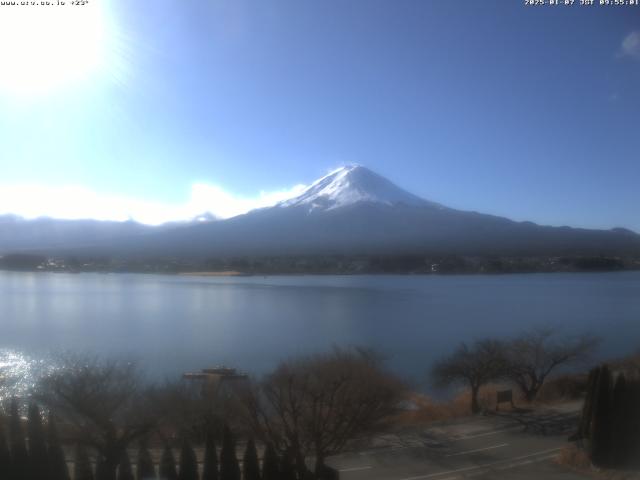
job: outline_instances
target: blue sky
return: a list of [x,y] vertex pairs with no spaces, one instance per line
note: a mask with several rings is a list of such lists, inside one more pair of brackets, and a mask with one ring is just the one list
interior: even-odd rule
[[303,1],[189,0],[94,1],[87,7],[32,9],[1,7],[0,27],[13,26],[11,47],[0,47],[4,81],[0,80],[0,212],[106,217],[126,214],[146,220],[184,216],[206,207],[225,216],[287,196],[296,185],[307,184],[339,165],[359,162],[416,194],[447,205],[547,224],[610,228],[621,225],[640,231],[640,88],[640,7],[524,7],[523,2],[394,0]]

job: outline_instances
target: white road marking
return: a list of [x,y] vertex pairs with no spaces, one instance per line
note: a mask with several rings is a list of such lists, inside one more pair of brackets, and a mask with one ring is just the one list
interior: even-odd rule
[[468,454],[494,449],[508,446],[509,444],[507,443],[503,443],[505,444],[501,444],[482,448],[471,450],[460,452],[453,454],[445,455],[448,457],[458,456]]
[[[547,456],[538,457],[531,460],[527,460],[519,462],[514,462],[506,465],[502,465],[495,468],[495,470],[505,470],[526,465],[528,465],[545,460],[552,459],[557,455],[545,455]],[[464,478],[474,477],[485,474],[491,470],[487,469],[479,469],[479,470],[464,474],[464,476],[456,476],[437,479],[440,480],[460,480]]]
[[371,466],[364,466],[360,467],[355,467],[343,469],[339,469],[339,472],[349,472],[360,471],[370,469],[373,467]]
[[430,445],[420,444],[408,446],[396,446],[382,447],[375,449],[365,450],[358,452],[358,456],[363,456],[374,455],[380,453],[395,452],[405,450],[428,447]]
[[[421,480],[445,475],[471,471],[498,465],[507,462],[511,462],[549,453],[561,450],[564,447],[557,447],[557,448],[545,450],[522,456],[505,459],[490,463],[474,466],[454,470],[439,472],[423,475],[407,477],[400,480]],[[539,459],[541,460],[553,457],[553,455]],[[517,463],[507,464],[510,465],[517,466]]]
[[[396,451],[420,448],[430,448],[436,446],[442,446],[442,442],[435,441],[430,445],[421,440],[416,440],[416,442],[424,442],[408,446],[396,446],[382,447],[375,449],[364,450],[357,453],[360,456],[365,456],[379,453],[387,451]],[[511,431],[523,429],[521,425],[510,427],[503,429],[487,432],[479,434],[448,438],[443,441],[450,443],[492,435],[494,435]]]
[[454,442],[486,436],[498,434],[515,430],[522,429],[522,426],[517,426],[511,427],[499,430],[492,431],[479,434],[465,436],[457,437],[450,439],[450,442]]

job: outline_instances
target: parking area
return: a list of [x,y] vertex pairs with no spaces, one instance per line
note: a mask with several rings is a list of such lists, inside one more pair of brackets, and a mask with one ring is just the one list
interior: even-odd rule
[[567,438],[575,429],[578,419],[578,413],[575,407],[561,409],[543,409],[528,411],[523,410],[492,414],[438,424],[422,430],[406,431],[377,438],[370,448],[333,458],[331,464],[341,472],[341,480],[450,480],[466,478],[493,479],[529,479],[574,480],[587,478],[555,464],[554,459],[568,443]]

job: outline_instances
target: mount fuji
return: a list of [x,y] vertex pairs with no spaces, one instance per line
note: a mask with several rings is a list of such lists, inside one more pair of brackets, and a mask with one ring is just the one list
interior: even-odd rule
[[640,257],[640,235],[625,229],[599,230],[542,226],[529,222],[517,222],[502,217],[455,209],[421,198],[402,189],[385,178],[362,166],[354,165],[340,168],[314,182],[299,196],[225,220],[203,221],[199,218],[191,222],[168,224],[161,227],[149,227],[131,222],[65,221],[50,220],[22,221],[9,216],[0,222],[0,253],[24,251],[54,255],[100,256],[135,259],[202,259],[224,257],[409,254],[428,255],[509,256],[612,256]]
[[362,166],[354,165],[340,168],[316,181],[299,196],[279,203],[278,207],[285,207],[308,206],[310,213],[314,210],[329,210],[359,203],[375,203],[389,206],[393,205],[402,204],[409,206],[431,206],[439,208],[445,208],[435,203],[429,202],[401,189],[388,180]]
[[601,230],[542,226],[529,222],[517,222],[502,217],[454,209],[413,195],[365,167],[356,165],[341,168],[316,181],[297,197],[229,219],[180,227],[104,243],[91,250],[114,255],[151,257],[202,258],[241,256],[406,254],[447,255],[553,256],[558,255],[599,255],[640,256],[640,235],[625,229]]

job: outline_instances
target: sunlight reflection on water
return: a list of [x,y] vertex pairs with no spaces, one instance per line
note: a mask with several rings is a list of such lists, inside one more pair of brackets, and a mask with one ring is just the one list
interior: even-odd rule
[[33,391],[40,379],[55,370],[54,364],[50,358],[38,358],[16,350],[8,349],[0,349],[0,402],[12,396],[24,397]]

